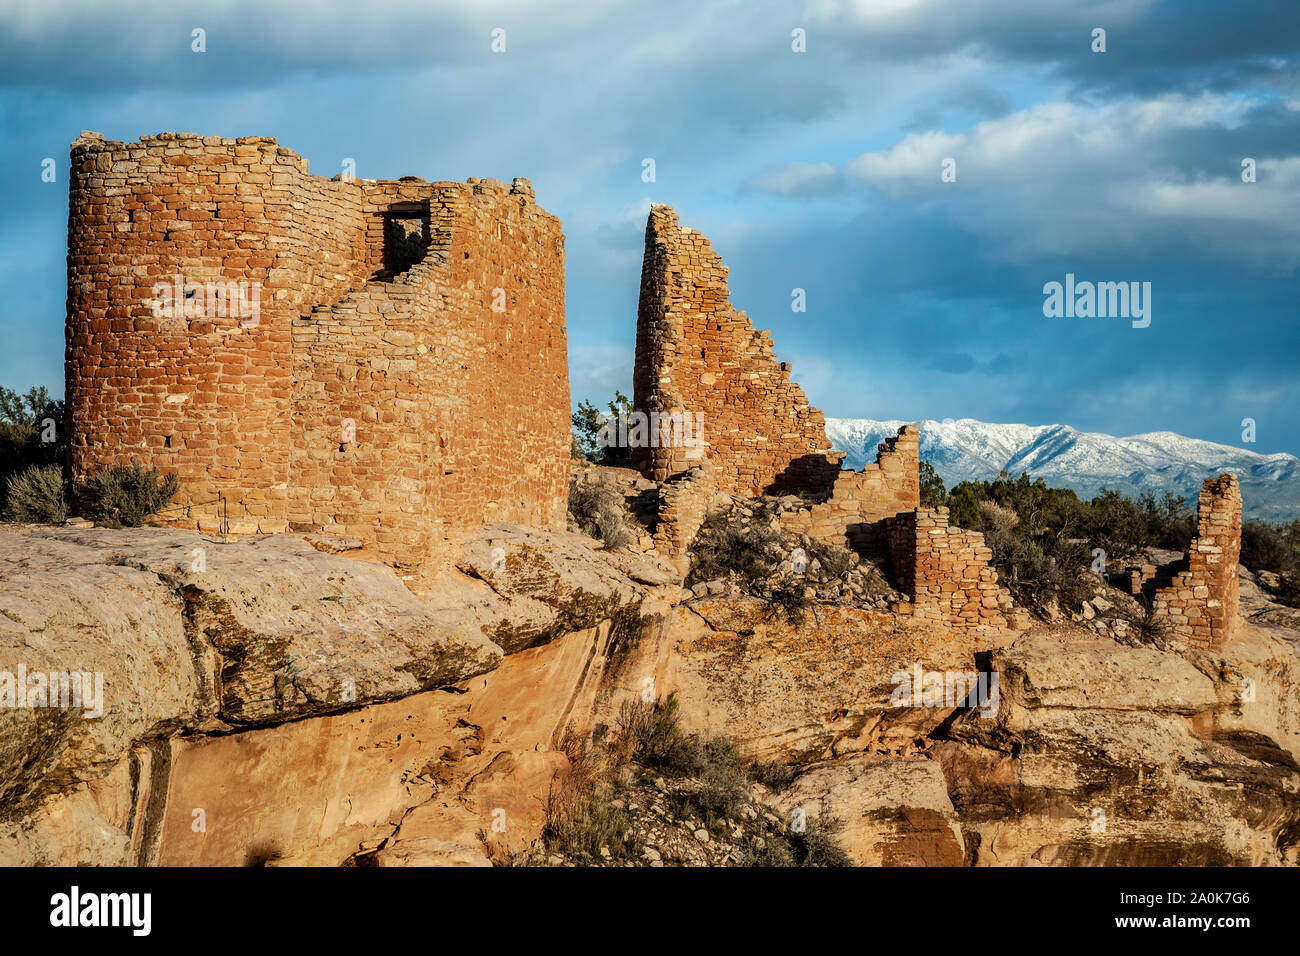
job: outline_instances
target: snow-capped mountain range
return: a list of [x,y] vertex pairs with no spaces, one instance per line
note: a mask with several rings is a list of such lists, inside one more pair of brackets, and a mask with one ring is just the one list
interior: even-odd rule
[[[1300,458],[1286,453],[1262,454],[1239,447],[1194,439],[1170,432],[1156,432],[1126,437],[1079,431],[1064,425],[991,424],[969,419],[920,422],[920,457],[933,465],[948,488],[964,480],[989,480],[1003,470],[1017,477],[1022,471],[1043,479],[1051,486],[1072,488],[1082,497],[1092,497],[1104,486],[1132,495],[1144,490],[1173,491],[1194,500],[1203,480],[1228,470],[1236,474],[1241,484],[1245,510],[1250,517],[1281,521],[1300,516]],[[846,452],[844,467],[859,469],[876,458],[877,446],[906,422],[827,418],[825,431],[835,449]]]

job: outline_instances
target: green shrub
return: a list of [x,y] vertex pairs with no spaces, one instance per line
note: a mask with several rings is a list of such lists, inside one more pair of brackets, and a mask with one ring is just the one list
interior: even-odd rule
[[1186,500],[1168,491],[1158,500],[1152,492],[1146,491],[1139,496],[1138,503],[1144,513],[1154,546],[1160,548],[1185,551],[1189,548],[1196,531],[1196,519]]
[[1136,503],[1113,490],[1103,489],[1101,494],[1092,500],[1088,536],[1091,544],[1104,550],[1108,563],[1113,564],[1140,559],[1148,548],[1154,546],[1155,538],[1143,509]]
[[579,481],[575,476],[570,483],[568,511],[578,526],[584,533],[603,542],[607,550],[617,550],[631,545],[637,537],[630,524],[623,497],[616,488],[602,481]]
[[921,507],[939,507],[947,504],[947,497],[942,479],[929,461],[923,459],[919,463],[920,503]]
[[1248,521],[1243,525],[1241,542],[1240,563],[1253,571],[1271,571],[1279,574],[1296,568],[1298,563],[1296,549],[1277,528],[1259,521]]
[[752,516],[748,523],[741,521],[739,512],[716,512],[705,518],[692,549],[692,566],[686,581],[687,586],[700,582],[724,578],[733,573],[746,582],[753,583],[768,579],[779,563],[781,535],[771,527],[761,515]]
[[23,395],[0,385],[0,513],[6,512],[4,497],[9,479],[37,465],[62,465],[66,458],[67,448],[64,438],[64,402],[51,399],[46,389],[39,387],[31,388]]
[[147,519],[168,505],[179,489],[179,479],[173,474],[163,476],[155,469],[146,470],[138,461],[128,466],[116,465],[95,474],[83,488],[80,497],[85,515],[98,524],[113,528],[142,526]]
[[600,411],[589,401],[580,402],[577,409],[571,416],[573,440],[572,455],[608,465],[624,462],[630,457],[630,449],[613,445],[610,441],[618,435],[618,422],[627,420],[632,411],[631,401],[617,389],[614,399],[607,403],[608,413]]
[[7,520],[30,523],[62,524],[68,516],[62,468],[56,465],[35,465],[16,475],[12,475],[6,480],[5,515]]

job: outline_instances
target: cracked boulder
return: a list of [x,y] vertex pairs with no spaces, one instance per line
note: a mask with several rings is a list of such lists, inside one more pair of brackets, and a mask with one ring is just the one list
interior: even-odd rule
[[[482,619],[482,631],[509,654],[548,643],[565,634],[599,625],[604,620],[627,625],[639,621],[647,601],[657,589],[678,592],[673,572],[645,557],[597,550],[594,540],[583,535],[500,524],[488,526],[466,544],[456,568],[487,586],[497,600],[480,600],[474,608]],[[430,598],[435,603],[447,603],[451,596]],[[457,593],[453,599],[463,607],[465,598]]]
[[856,866],[963,866],[965,856],[963,838],[939,763],[925,759],[897,759],[859,753],[843,759],[811,765],[772,800],[786,821],[793,822],[798,811],[802,825],[827,819],[837,822],[839,843]]
[[101,675],[101,713],[67,707],[0,707],[0,811],[12,814],[41,793],[105,774],[133,743],[193,729],[267,725],[446,686],[496,668],[504,653],[470,621],[439,616],[407,590],[391,569],[320,552],[299,537],[285,534],[224,544],[195,532],[154,528],[123,530],[26,527],[0,530],[0,675],[55,671]]

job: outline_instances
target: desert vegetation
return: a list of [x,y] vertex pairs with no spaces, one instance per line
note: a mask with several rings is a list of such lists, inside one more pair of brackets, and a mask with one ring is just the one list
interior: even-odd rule
[[622,495],[614,484],[598,479],[586,480],[586,476],[573,476],[570,480],[568,513],[571,530],[579,531],[603,542],[606,550],[618,550],[631,544],[636,538],[626,504]]
[[82,487],[72,489],[65,476],[67,445],[64,433],[64,402],[52,399],[44,387],[33,387],[22,395],[0,385],[0,514],[8,521],[23,523],[62,524],[75,513],[106,527],[139,527],[167,506],[180,488],[178,479],[136,462],[109,467],[91,475]]
[[[1176,494],[1146,492],[1134,499],[1107,488],[1090,500],[1082,500],[1072,490],[1049,487],[1042,479],[1032,479],[1024,472],[1016,479],[1004,472],[992,481],[962,482],[946,492],[928,462],[923,467],[923,495],[949,507],[951,522],[983,533],[1001,577],[1017,597],[1032,605],[1046,593],[1061,595],[1062,603],[1079,604],[1107,572],[1146,560],[1151,549],[1186,551],[1196,532],[1194,506]],[[1242,526],[1241,565],[1254,572],[1266,572],[1277,600],[1300,607],[1300,519],[1283,524],[1249,521]],[[1137,630],[1148,629],[1147,620],[1139,616],[1130,621]],[[924,475],[929,470],[928,492]]]
[[53,400],[44,387],[34,387],[22,394],[0,385],[0,512],[6,520],[30,522],[62,522],[68,515],[62,468],[67,449],[63,431],[64,409],[62,400]]
[[777,615],[795,624],[802,624],[817,602],[849,602],[881,605],[897,597],[878,568],[847,548],[834,546],[804,535],[789,535],[782,531],[773,511],[774,503],[768,502],[734,502],[731,508],[712,511],[703,522],[691,550],[691,564],[685,583],[691,589],[709,591],[725,584],[766,602],[769,615]]
[[564,744],[570,768],[553,782],[546,803],[546,820],[538,846],[511,862],[517,863],[640,865],[684,863],[754,866],[845,866],[851,863],[837,840],[838,822],[817,817],[796,828],[777,818],[761,803],[761,794],[789,782],[789,775],[778,775],[765,765],[747,764],[724,737],[689,733],[682,728],[677,697],[670,695],[656,704],[632,699],[622,704],[616,721],[598,745],[571,739]]

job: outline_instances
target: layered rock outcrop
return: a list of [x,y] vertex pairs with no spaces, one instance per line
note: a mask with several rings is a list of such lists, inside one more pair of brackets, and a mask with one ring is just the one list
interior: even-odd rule
[[[417,600],[389,568],[324,552],[289,534],[227,544],[175,529],[0,529],[0,671],[95,673],[102,678],[101,715],[59,706],[4,707],[0,783],[0,859],[12,863],[149,863],[238,865],[263,852],[288,862],[340,863],[371,837],[385,840],[405,814],[451,784],[463,788],[503,752],[554,750],[571,724],[587,729],[600,694],[604,662],[665,611],[667,573],[650,561],[625,555],[606,559],[579,536],[496,525],[466,547],[465,572],[448,576],[442,604]],[[457,853],[482,856],[483,846],[472,840]]]
[[0,858],[9,863],[484,865],[531,852],[545,819],[548,796],[568,768],[567,740],[598,741],[617,724],[623,702],[676,696],[686,730],[727,736],[747,759],[789,767],[793,781],[761,797],[778,820],[831,818],[852,861],[870,865],[1295,864],[1300,835],[1300,668],[1284,640],[1246,624],[1220,651],[1184,654],[1045,630],[971,632],[926,619],[846,605],[819,605],[799,624],[742,594],[691,595],[673,565],[643,554],[605,552],[580,535],[499,525],[468,542],[455,570],[424,600],[415,599],[387,567],[343,558],[290,535],[228,545],[176,530],[0,530],[0,669],[103,670],[103,715],[96,720],[59,708],[5,709]]

